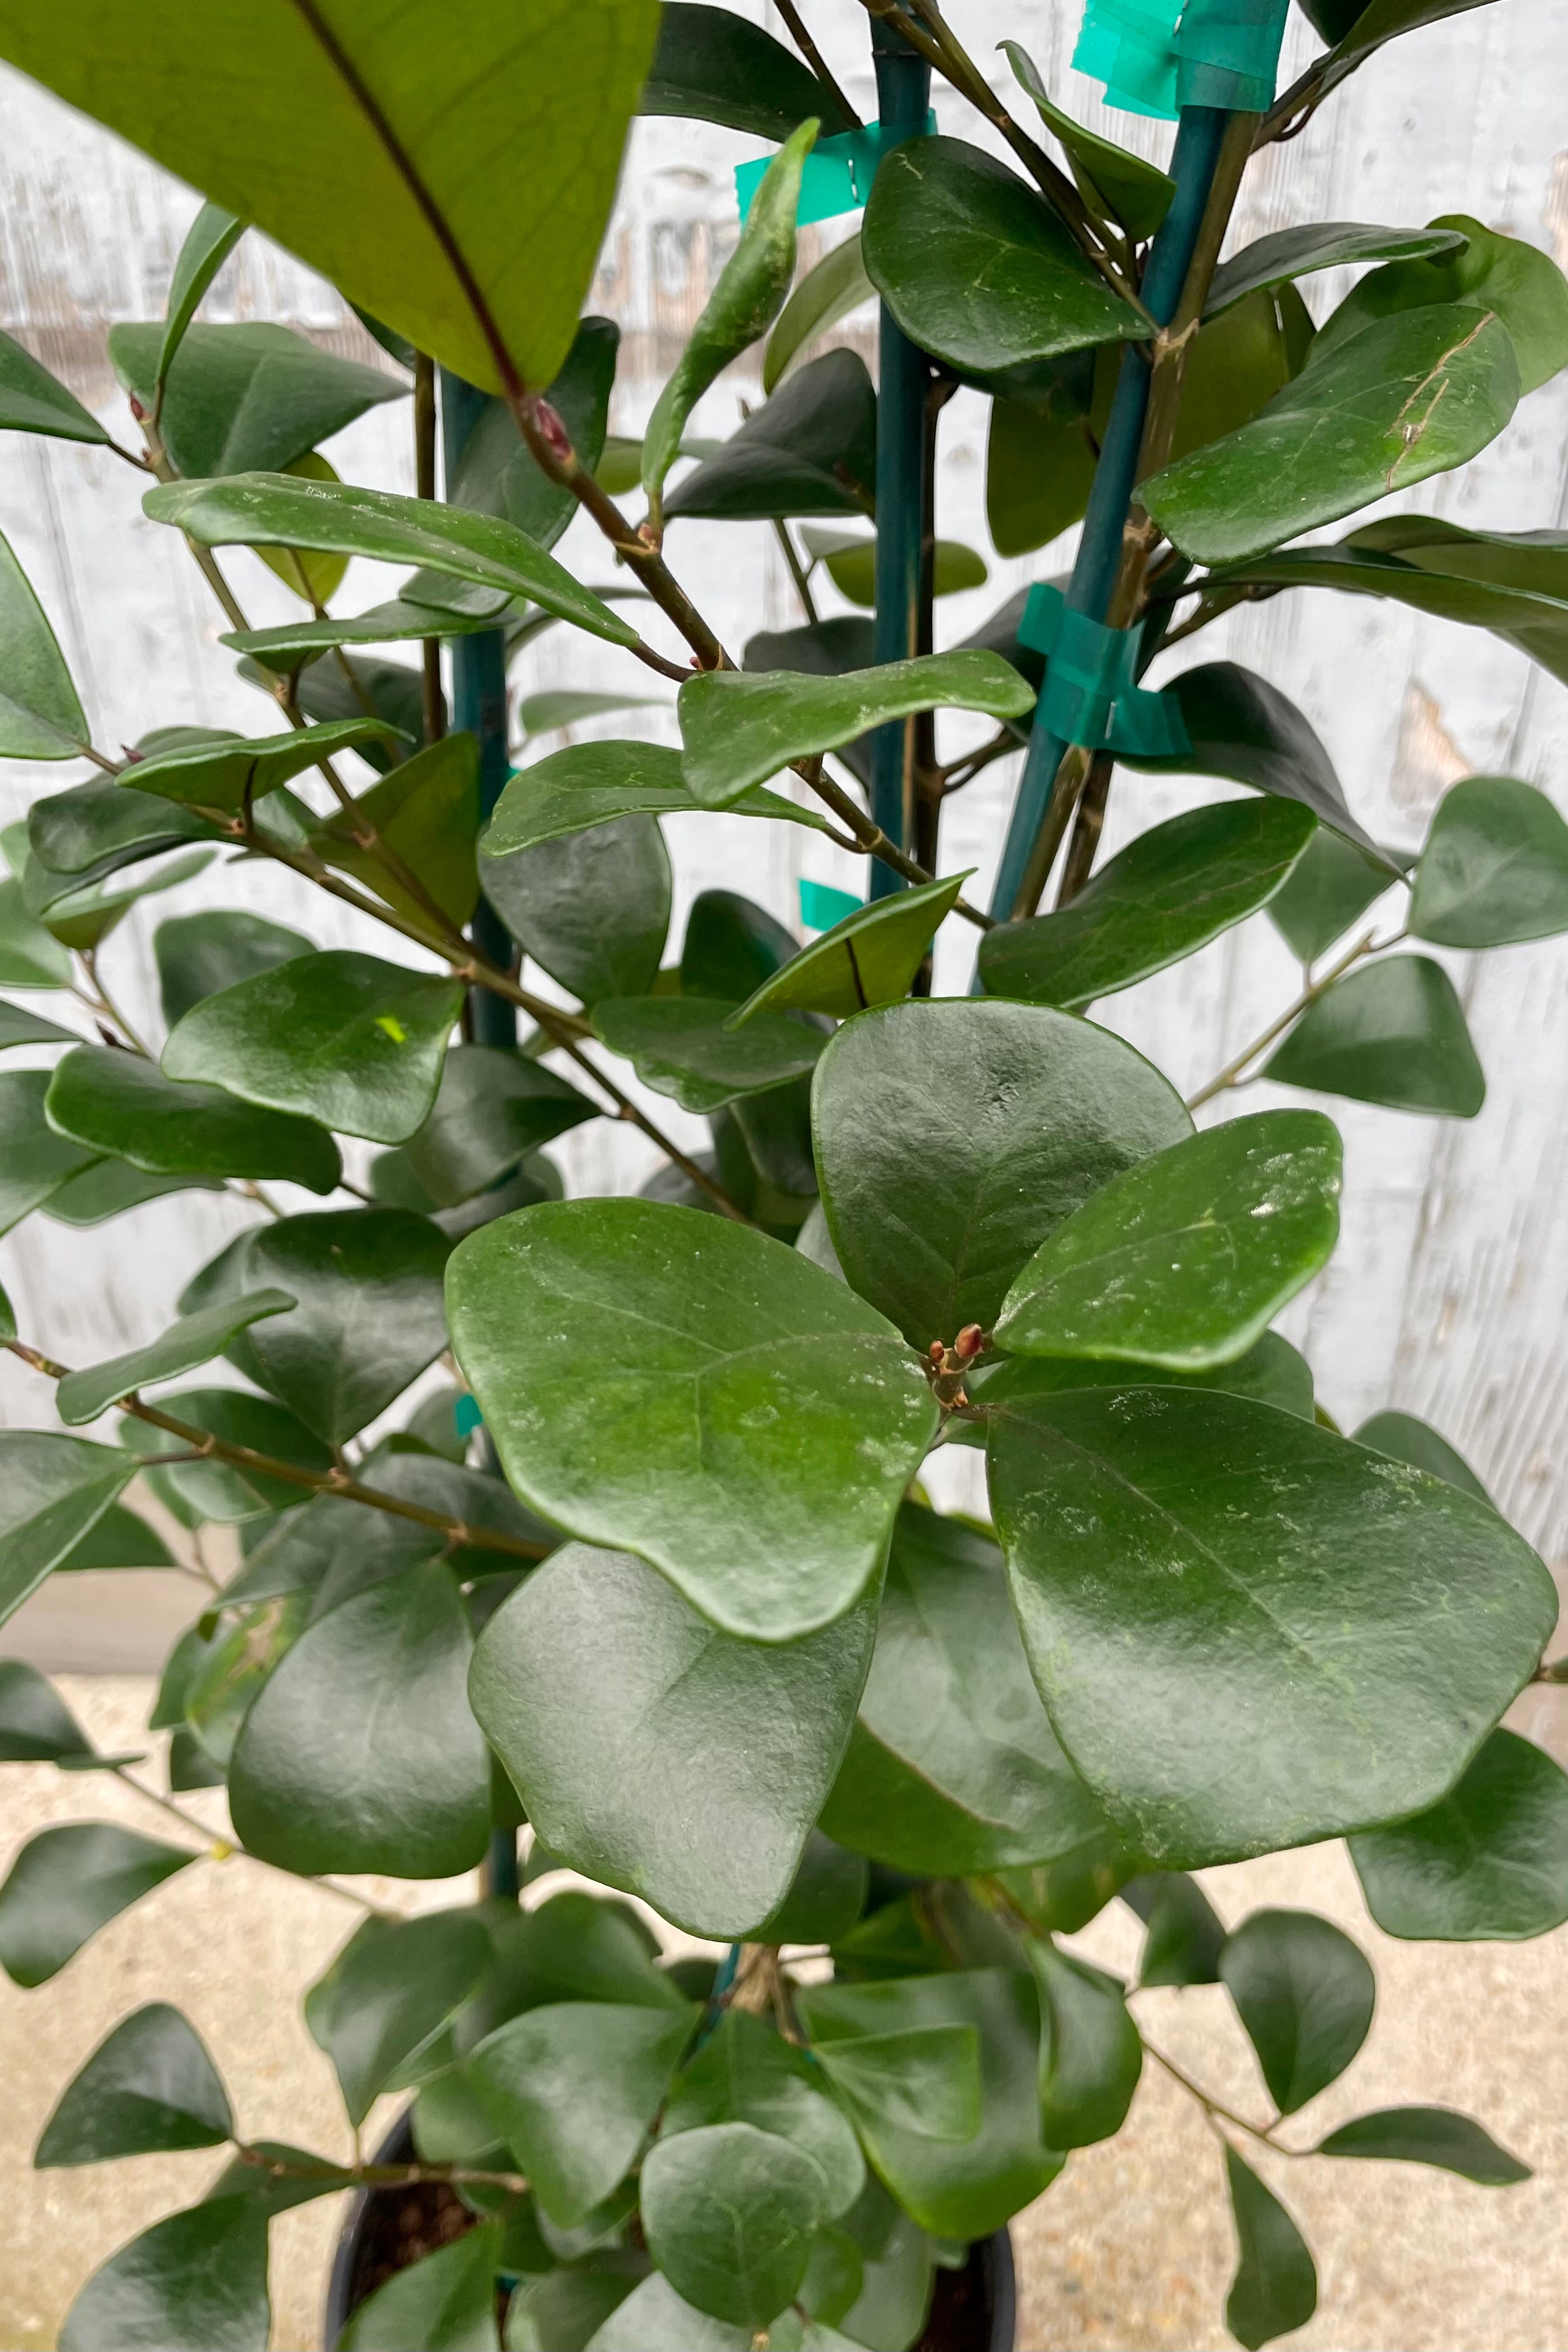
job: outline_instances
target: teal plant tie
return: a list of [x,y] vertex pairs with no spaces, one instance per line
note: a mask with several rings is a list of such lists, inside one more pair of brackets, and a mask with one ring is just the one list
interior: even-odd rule
[[454,1419],[457,1433],[459,1438],[466,1440],[478,1429],[483,1425],[483,1415],[476,1399],[470,1392],[458,1395],[454,1403]]
[[[879,122],[819,141],[804,163],[796,224],[804,226],[865,207],[881,156],[912,134],[908,128],[896,126],[885,131]],[[744,222],[762,180],[773,159],[770,155],[737,167],[734,174],[741,217]],[[925,134],[936,132],[935,110],[928,111]]]
[[859,898],[840,889],[803,877],[798,885],[801,922],[805,929],[820,932],[829,929],[851,914],[859,911],[863,903]]
[[1116,630],[1068,607],[1060,589],[1038,583],[1032,588],[1017,634],[1020,644],[1045,656],[1047,665],[1037,721],[1061,743],[1149,757],[1185,756],[1193,748],[1177,702],[1169,693],[1146,691],[1136,683],[1143,629]]
[[1074,67],[1105,84],[1105,103],[1121,110],[1173,121],[1190,105],[1244,112],[1265,112],[1274,98],[1289,0],[1087,0],[1083,27],[1073,59]]

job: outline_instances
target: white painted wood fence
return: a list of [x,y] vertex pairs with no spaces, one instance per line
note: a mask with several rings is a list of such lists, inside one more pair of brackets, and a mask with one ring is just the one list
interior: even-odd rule
[[[1486,1109],[1472,1124],[1446,1124],[1338,1104],[1350,1159],[1344,1239],[1331,1268],[1285,1322],[1312,1356],[1325,1403],[1347,1425],[1386,1402],[1426,1414],[1470,1456],[1512,1517],[1555,1559],[1568,1556],[1568,1458],[1560,1433],[1568,1391],[1568,941],[1449,961],[1491,1081]],[[1329,217],[1411,225],[1458,209],[1568,258],[1568,25],[1560,0],[1502,0],[1390,47],[1328,105],[1306,135],[1255,165],[1236,228],[1237,243],[1292,220]],[[1298,593],[1253,609],[1214,630],[1199,658],[1226,653],[1266,672],[1300,702],[1329,742],[1359,816],[1384,839],[1413,845],[1445,785],[1468,772],[1509,772],[1544,785],[1568,810],[1568,694],[1489,636],[1360,600]],[[110,456],[9,436],[0,446],[0,518],[57,624],[100,742],[111,748],[154,725],[195,721],[256,727],[263,709],[214,641],[221,623],[175,536],[141,518],[139,478]],[[17,77],[0,72],[0,320],[128,433],[102,350],[111,322],[158,315],[194,197],[142,159]],[[626,332],[614,425],[637,431],[736,230],[730,168],[757,144],[702,125],[639,125],[595,304]],[[0,1246],[0,1272],[26,1328],[66,1360],[87,1361],[152,1336],[179,1284],[240,1222],[237,1203],[192,1193],[85,1234],[35,1220]],[[1289,1000],[1298,976],[1262,918],[1166,977],[1100,1009],[1184,1084],[1200,1083]],[[1517,530],[1568,522],[1568,378],[1526,402],[1510,435],[1465,475],[1431,483],[1406,503],[1474,524]],[[678,926],[692,892],[717,884],[745,889],[791,917],[800,875],[852,885],[851,861],[797,830],[727,819],[677,822]],[[731,643],[799,617],[764,527],[684,523],[672,533],[671,560]],[[279,319],[363,356],[366,341],[333,291],[252,235],[223,274],[205,316]],[[1092,121],[1099,93],[1066,68],[1079,15],[1075,0],[953,0],[952,17],[978,58],[1006,33],[1026,41],[1053,87]],[[940,498],[942,530],[984,548],[984,404],[964,394],[944,419]],[[990,871],[1016,768],[1005,762],[951,805],[942,864]],[[555,630],[528,657],[523,687],[649,685],[628,658]],[[345,474],[411,489],[408,411],[393,404],[341,436],[331,454]],[[359,919],[242,866],[225,877],[228,898],[304,924],[323,945],[349,943]],[[599,1125],[560,1151],[577,1190],[635,1181],[648,1161],[638,1139]],[[153,1018],[151,927],[202,884],[133,917],[109,950],[107,966],[136,1017]],[[864,16],[853,0],[812,0],[810,14],[863,112],[874,114]],[[1215,789],[1122,777],[1112,803],[1111,844]],[[942,642],[956,639],[1051,559],[994,565],[990,584],[941,607]],[[235,554],[229,569],[255,619],[283,618],[288,598],[253,557]],[[12,764],[0,771],[0,822],[76,772]],[[757,387],[741,369],[709,395],[699,425],[723,434]],[[10,1421],[43,1419],[42,1392],[7,1360],[0,1411]],[[562,553],[589,581],[607,576],[593,535],[575,525]],[[971,944],[955,924],[942,951],[942,984],[964,986]],[[340,601],[345,610],[387,593],[386,577],[359,567]],[[974,120],[938,94],[944,126],[975,138]],[[1298,18],[1286,52],[1289,75],[1312,47]],[[1169,133],[1138,125],[1140,143],[1157,153]],[[1320,317],[1337,289],[1319,280],[1311,297]],[[701,1131],[661,1104],[683,1139]]]

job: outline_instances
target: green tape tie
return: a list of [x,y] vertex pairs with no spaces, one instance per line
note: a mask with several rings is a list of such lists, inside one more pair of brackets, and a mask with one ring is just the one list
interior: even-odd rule
[[[819,141],[804,163],[796,225],[805,226],[865,207],[881,157],[913,133],[902,127],[885,131],[879,123]],[[734,174],[741,218],[744,223],[758,188],[773,158],[767,156],[737,167]],[[928,110],[924,136],[936,131],[935,111]]]
[[837,887],[804,878],[798,884],[801,919],[804,929],[819,932],[828,930],[849,915],[861,910],[863,900]]
[[1045,656],[1047,666],[1037,719],[1059,742],[1154,758],[1189,754],[1192,746],[1179,706],[1172,694],[1144,690],[1136,681],[1144,627],[1118,631],[1068,608],[1060,589],[1038,583],[1032,588],[1017,634],[1020,644]]
[[1289,0],[1087,0],[1083,28],[1073,59],[1074,68],[1106,84],[1104,103],[1125,111],[1173,121],[1189,105],[1246,112],[1266,112],[1275,94]]

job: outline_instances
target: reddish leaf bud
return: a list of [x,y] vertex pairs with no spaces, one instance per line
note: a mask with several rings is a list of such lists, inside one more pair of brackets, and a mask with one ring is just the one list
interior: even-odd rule
[[574,454],[569,436],[560,415],[547,401],[541,399],[534,404],[534,415],[537,429],[550,454],[560,466],[565,467],[571,462]]
[[982,1352],[986,1343],[982,1326],[972,1323],[959,1331],[955,1343],[954,1352],[961,1362],[969,1363]]

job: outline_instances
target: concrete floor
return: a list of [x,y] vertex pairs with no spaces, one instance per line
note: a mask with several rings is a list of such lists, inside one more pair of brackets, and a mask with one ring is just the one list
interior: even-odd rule
[[[1271,2162],[1264,2168],[1304,2228],[1320,2262],[1321,2310],[1291,2344],[1318,2352],[1568,2352],[1568,1930],[1525,1947],[1406,1947],[1384,1939],[1366,1919],[1342,1849],[1326,1848],[1207,1874],[1211,1896],[1232,1922],[1265,1900],[1318,1906],[1360,1937],[1379,1969],[1380,2007],[1369,2043],[1347,2081],[1322,2098],[1322,2127],[1378,2104],[1445,2103],[1471,2111],[1537,2170],[1523,2189],[1490,2191],[1413,2167]],[[351,1909],[330,1895],[240,1858],[193,1867],[105,1930],[50,1984],[26,1993],[0,1977],[0,2076],[6,2087],[0,2189],[7,2221],[0,2273],[2,2352],[47,2352],[79,2284],[125,2237],[197,2196],[221,2159],[217,2153],[140,2158],[92,2170],[33,2174],[27,2155],[63,2084],[115,2021],[144,2000],[167,1998],[189,2014],[226,2075],[242,2131],[343,2155],[350,2146],[329,2066],[303,2030],[297,2000],[354,1922]],[[1220,2312],[1233,2257],[1215,2145],[1190,2100],[1151,2066],[1126,2130],[1113,2144],[1078,2154],[1047,2196],[1014,2225],[1022,2276],[1020,2352],[1138,2352],[1226,2345]],[[1140,2013],[1152,2039],[1233,2106],[1262,2112],[1256,2071],[1221,1992],[1205,1989],[1141,1996]],[[274,2344],[280,2352],[310,2352],[318,2344],[324,2278],[342,2200],[322,2200],[274,2225]],[[10,1765],[0,1780],[0,1857],[50,1821],[119,1818],[158,1834],[157,1812],[113,1783]],[[61,1691],[103,1748],[137,1746],[151,1692],[145,1677],[62,1676]],[[1128,1969],[1136,1946],[1133,1924],[1117,1906],[1080,1940],[1089,1955]],[[457,1885],[416,1890],[421,1905],[462,1899]],[[406,1900],[411,1890],[382,1885],[377,1899]],[[214,1799],[183,1800],[218,1822]]]

